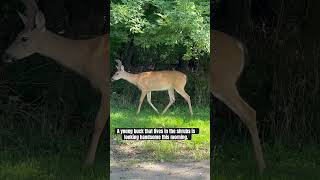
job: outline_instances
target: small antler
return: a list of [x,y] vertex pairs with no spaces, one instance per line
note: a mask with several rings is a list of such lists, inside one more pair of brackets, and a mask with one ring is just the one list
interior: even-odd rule
[[118,59],[114,60],[116,61],[118,65],[116,65],[116,68],[119,70],[121,70],[121,67],[123,67],[122,62]]
[[25,6],[26,9],[24,15],[25,13],[25,16],[19,13],[19,15],[23,21],[25,25],[25,28],[30,29],[32,29],[33,28],[35,24],[35,20],[36,14],[37,14],[39,10],[36,0],[21,0],[21,1]]

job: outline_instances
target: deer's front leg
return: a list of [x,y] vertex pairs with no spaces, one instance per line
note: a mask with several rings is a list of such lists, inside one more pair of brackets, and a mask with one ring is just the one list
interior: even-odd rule
[[155,108],[151,101],[151,90],[148,94],[147,92],[147,100],[151,107],[159,114],[158,110]]
[[108,118],[109,110],[109,104],[108,97],[106,93],[103,93],[101,97],[101,104],[96,117],[95,122],[95,126],[94,133],[93,133],[89,149],[86,160],[84,166],[88,166],[92,165],[95,159],[96,152],[99,139],[106,123]]
[[147,91],[142,91],[141,94],[139,104],[138,109],[136,114],[139,114],[140,113],[140,109],[143,101],[147,93]]

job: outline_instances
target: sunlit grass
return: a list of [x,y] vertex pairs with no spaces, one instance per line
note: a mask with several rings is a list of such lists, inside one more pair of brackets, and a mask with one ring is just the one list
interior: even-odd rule
[[167,113],[163,115],[158,114],[150,108],[146,107],[146,105],[142,108],[140,114],[136,115],[136,109],[128,109],[128,107],[111,106],[110,124],[111,132],[111,137],[118,140],[118,143],[127,143],[124,141],[119,141],[120,135],[115,135],[114,128],[199,128],[200,134],[192,134],[192,140],[177,141],[175,140],[149,141],[144,141],[136,151],[140,151],[155,160],[168,161],[200,160],[205,159],[209,159],[210,149],[210,132],[209,107],[194,107],[194,115],[190,116],[189,112],[186,106],[179,106],[171,107]]

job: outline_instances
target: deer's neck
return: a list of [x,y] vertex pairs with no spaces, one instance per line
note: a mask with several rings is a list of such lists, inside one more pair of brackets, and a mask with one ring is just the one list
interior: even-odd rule
[[132,84],[137,85],[138,75],[139,74],[134,74],[126,72],[125,76],[122,78]]
[[51,58],[58,63],[71,69],[83,75],[85,70],[83,69],[86,65],[86,61],[92,61],[91,57],[94,53],[92,47],[101,42],[90,40],[76,40],[68,39],[48,31],[41,33],[39,42],[42,42],[38,48],[39,49],[39,53],[43,55]]

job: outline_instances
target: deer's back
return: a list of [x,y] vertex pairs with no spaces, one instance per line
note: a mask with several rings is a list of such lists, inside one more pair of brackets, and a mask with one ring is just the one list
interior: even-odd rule
[[186,83],[187,79],[186,75],[178,71],[151,71],[149,72],[144,72],[139,74],[138,81],[137,81],[139,89],[150,91],[159,91],[171,89],[171,88],[184,87]]

